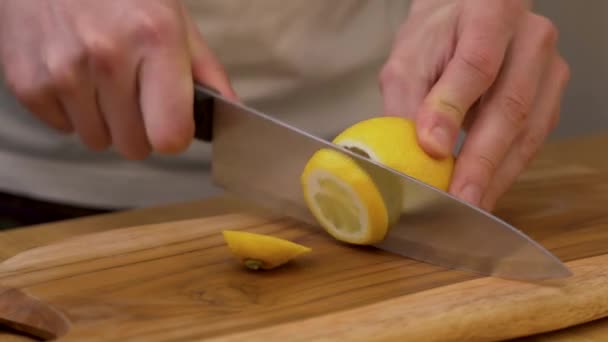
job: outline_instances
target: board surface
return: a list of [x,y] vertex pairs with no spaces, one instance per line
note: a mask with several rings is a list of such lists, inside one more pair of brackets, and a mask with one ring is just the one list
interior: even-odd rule
[[[300,326],[294,338],[333,337],[392,337],[401,336],[463,340],[489,340],[519,336],[551,330],[603,317],[607,314],[608,250],[608,171],[575,163],[559,163],[550,159],[540,159],[501,202],[496,214],[533,237],[572,266],[576,276],[564,282],[532,284],[480,277],[416,262],[373,249],[341,245],[322,232],[286,219],[229,210],[186,220],[170,220],[145,226],[122,223],[123,228],[82,235],[17,254],[0,264],[0,285],[17,288],[52,305],[69,319],[71,327],[62,340],[129,340],[156,341],[207,338],[229,339],[231,333],[247,340],[264,340],[287,336]],[[312,247],[313,252],[278,270],[259,273],[244,270],[230,254],[221,236],[221,229],[240,229],[283,237]]]
[[[198,336],[207,337],[241,329],[251,329],[360,306],[438,286],[473,278],[470,274],[451,271],[402,258],[370,248],[359,248],[338,244],[320,231],[283,219],[261,218],[235,214],[209,218],[129,228],[81,237],[64,243],[30,251],[7,260],[0,267],[0,284],[25,290],[63,310],[73,323],[71,334],[78,340],[80,330],[85,335],[92,326],[114,338],[130,337],[114,327],[123,325],[138,326],[138,334],[153,334],[156,329],[173,329],[194,324],[199,327]],[[261,272],[246,271],[230,253],[222,238],[221,229],[234,229],[269,234],[291,240],[312,247],[312,252],[277,270]]]

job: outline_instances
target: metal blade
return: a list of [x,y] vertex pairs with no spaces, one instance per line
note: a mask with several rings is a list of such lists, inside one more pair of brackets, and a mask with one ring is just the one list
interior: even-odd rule
[[537,243],[509,224],[446,193],[322,139],[314,136],[241,104],[230,101],[215,93],[200,89],[214,98],[212,172],[213,181],[230,192],[250,200],[279,214],[292,217],[318,227],[318,223],[309,211],[304,201],[300,180],[300,176],[309,158],[319,149],[328,148],[340,151],[355,159],[376,179],[389,179],[389,184],[401,184],[403,188],[402,213],[397,223],[392,226],[388,235],[378,248],[430,264],[504,278],[531,280],[566,277],[571,273],[560,260]]

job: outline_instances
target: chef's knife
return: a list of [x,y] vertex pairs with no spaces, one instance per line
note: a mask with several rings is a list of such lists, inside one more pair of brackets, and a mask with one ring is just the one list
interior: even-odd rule
[[291,217],[318,227],[318,223],[305,204],[300,182],[300,176],[309,158],[319,149],[328,148],[343,152],[358,161],[371,174],[385,178],[391,177],[392,181],[402,185],[404,194],[402,213],[397,223],[393,224],[384,240],[374,246],[381,249],[434,265],[477,273],[483,275],[522,280],[537,280],[566,277],[572,274],[559,259],[536,242],[514,227],[487,212],[470,205],[449,194],[339,146],[294,127],[266,114],[226,98],[210,88],[195,83],[194,115],[197,128],[196,138],[212,143],[212,181],[229,192],[250,200],[279,214]]

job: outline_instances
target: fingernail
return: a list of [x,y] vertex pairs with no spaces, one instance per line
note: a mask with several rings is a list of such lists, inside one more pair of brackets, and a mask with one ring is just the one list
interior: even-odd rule
[[481,187],[475,184],[466,184],[468,185],[464,186],[462,191],[461,192],[461,197],[467,202],[471,204],[476,206],[480,204],[479,203],[481,199]]

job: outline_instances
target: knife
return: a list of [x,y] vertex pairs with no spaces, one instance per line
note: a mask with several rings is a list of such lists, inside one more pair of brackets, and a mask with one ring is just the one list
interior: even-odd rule
[[356,160],[371,173],[388,177],[402,186],[405,194],[401,216],[390,228],[384,239],[373,246],[415,260],[446,268],[472,272],[480,275],[528,281],[568,277],[572,273],[558,258],[519,230],[500,219],[449,194],[349,150],[289,125],[271,116],[226,98],[214,89],[195,83],[194,112],[197,138],[212,145],[211,178],[214,183],[230,193],[251,201],[278,214],[296,219],[314,226],[320,227],[305,203],[299,178],[309,158],[319,149],[328,148],[342,152]]

